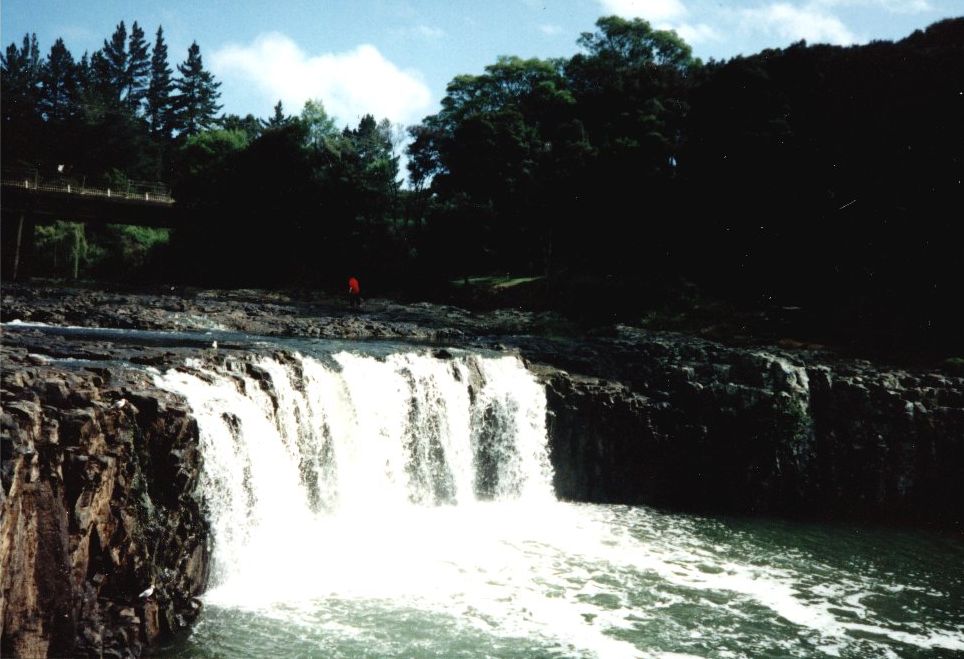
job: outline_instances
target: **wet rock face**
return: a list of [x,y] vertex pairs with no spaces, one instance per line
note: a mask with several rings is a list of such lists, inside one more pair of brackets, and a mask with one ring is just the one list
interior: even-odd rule
[[541,346],[528,354],[593,377],[547,367],[538,370],[547,388],[550,439],[558,495],[568,499],[603,502],[642,503],[696,511],[791,514],[923,524],[964,530],[964,378],[885,369],[856,361],[822,364],[773,352],[736,349],[679,337],[634,337],[632,344],[613,341],[586,355],[556,353]]
[[151,388],[142,375],[104,369],[68,371],[30,363],[23,353],[5,348],[2,387],[2,522],[0,534],[0,648],[1,656],[135,656],[191,622],[197,616],[208,569],[208,529],[194,491],[200,468],[196,424],[177,400]]

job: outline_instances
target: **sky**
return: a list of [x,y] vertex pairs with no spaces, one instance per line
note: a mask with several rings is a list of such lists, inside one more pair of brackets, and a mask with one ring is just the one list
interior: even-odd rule
[[122,19],[129,28],[137,20],[152,44],[158,25],[163,26],[172,68],[184,59],[192,41],[199,43],[204,64],[221,83],[223,112],[268,117],[279,99],[289,114],[298,113],[307,98],[319,99],[341,125],[354,125],[365,112],[408,126],[437,111],[448,81],[462,73],[478,74],[501,55],[528,57],[570,57],[578,51],[576,40],[581,32],[592,31],[598,16],[643,17],[660,29],[675,29],[702,59],[723,59],[805,39],[809,43],[858,44],[877,39],[899,39],[942,18],[964,15],[964,0],[340,0],[276,0],[272,2],[240,0],[166,0],[159,2],[104,0],[1,0],[0,31],[4,48],[28,32],[36,33],[44,56],[57,37],[62,37],[75,58],[100,48]]

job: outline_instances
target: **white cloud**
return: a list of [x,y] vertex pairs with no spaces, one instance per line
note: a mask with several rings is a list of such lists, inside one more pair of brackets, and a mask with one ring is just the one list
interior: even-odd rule
[[642,18],[652,21],[664,21],[676,19],[686,14],[687,10],[680,0],[598,0],[604,13],[618,15],[625,18]]
[[354,123],[367,112],[379,119],[386,117],[393,122],[412,123],[419,121],[432,102],[430,90],[417,72],[403,70],[387,59],[371,44],[362,44],[350,51],[309,56],[291,38],[279,33],[268,33],[260,36],[249,45],[228,45],[214,52],[211,59],[213,73],[224,82],[224,86],[254,87],[262,95],[267,108],[280,98],[289,113],[298,112],[308,98],[321,98],[327,111],[343,123]]
[[543,24],[538,26],[538,29],[544,34],[548,36],[553,36],[561,34],[563,30],[561,26],[553,24]]
[[703,43],[711,41],[719,41],[723,39],[722,34],[717,30],[711,26],[703,22],[698,24],[681,24],[673,28],[677,33],[686,43],[691,45]]
[[682,18],[690,13],[681,0],[598,0],[605,13],[618,15],[625,18],[643,18],[651,21],[656,28],[662,30],[673,30],[690,45],[722,40],[723,36],[718,30],[705,22],[697,23],[680,22]]
[[804,39],[812,43],[828,43],[842,45],[856,43],[860,41],[837,17],[819,10],[815,5],[808,5],[802,8],[784,2],[758,8],[742,10],[739,14],[742,29],[753,31],[758,31],[792,41]]
[[815,4],[830,7],[836,7],[853,6],[875,8],[884,10],[892,13],[905,14],[925,12],[933,9],[928,0],[815,0]]

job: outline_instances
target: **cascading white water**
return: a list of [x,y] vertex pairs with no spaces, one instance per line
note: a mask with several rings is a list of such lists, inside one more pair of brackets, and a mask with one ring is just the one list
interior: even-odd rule
[[468,354],[448,361],[413,352],[392,354],[384,359],[342,352],[325,361],[300,355],[233,363],[222,369],[203,368],[198,362],[158,377],[158,385],[186,396],[198,418],[205,463],[202,486],[209,505],[215,540],[214,565],[216,587],[242,584],[295,552],[331,538],[304,537],[326,520],[344,518],[373,521],[411,513],[412,507],[448,504],[465,506],[481,500],[552,501],[552,473],[546,450],[545,393],[516,357],[484,358]]
[[923,604],[920,598],[943,597],[937,576],[914,580],[873,566],[854,570],[845,541],[839,558],[804,533],[793,541],[809,549],[782,553],[768,534],[733,532],[721,522],[659,514],[644,508],[564,504],[555,500],[547,448],[545,391],[517,358],[461,354],[450,360],[411,350],[381,357],[345,352],[318,358],[294,354],[227,361],[217,368],[198,361],[156,377],[157,385],[185,396],[197,418],[204,461],[202,484],[214,536],[214,573],[206,600],[211,606],[194,634],[200,654],[276,654],[285,647],[293,654],[331,656],[529,656],[534,655],[665,656],[739,656],[757,654],[886,656],[893,648],[964,650],[964,635],[949,625],[943,607]]

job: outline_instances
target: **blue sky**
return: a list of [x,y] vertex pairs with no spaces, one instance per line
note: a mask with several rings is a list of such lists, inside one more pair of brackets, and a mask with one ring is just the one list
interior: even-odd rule
[[274,2],[178,0],[160,2],[3,0],[0,10],[2,43],[19,42],[25,32],[36,32],[44,55],[56,37],[62,36],[75,57],[100,47],[119,21],[138,21],[152,40],[158,25],[163,25],[172,65],[183,60],[192,39],[199,43],[205,64],[222,82],[223,111],[265,117],[280,97],[289,113],[299,110],[307,98],[320,98],[341,124],[354,123],[366,111],[408,125],[437,110],[447,82],[459,73],[478,73],[502,54],[542,58],[573,55],[579,32],[590,31],[599,15],[641,16],[661,28],[676,29],[702,58],[726,58],[798,41],[844,44],[899,38],[942,18],[964,15],[964,0],[355,0],[278,0]]

